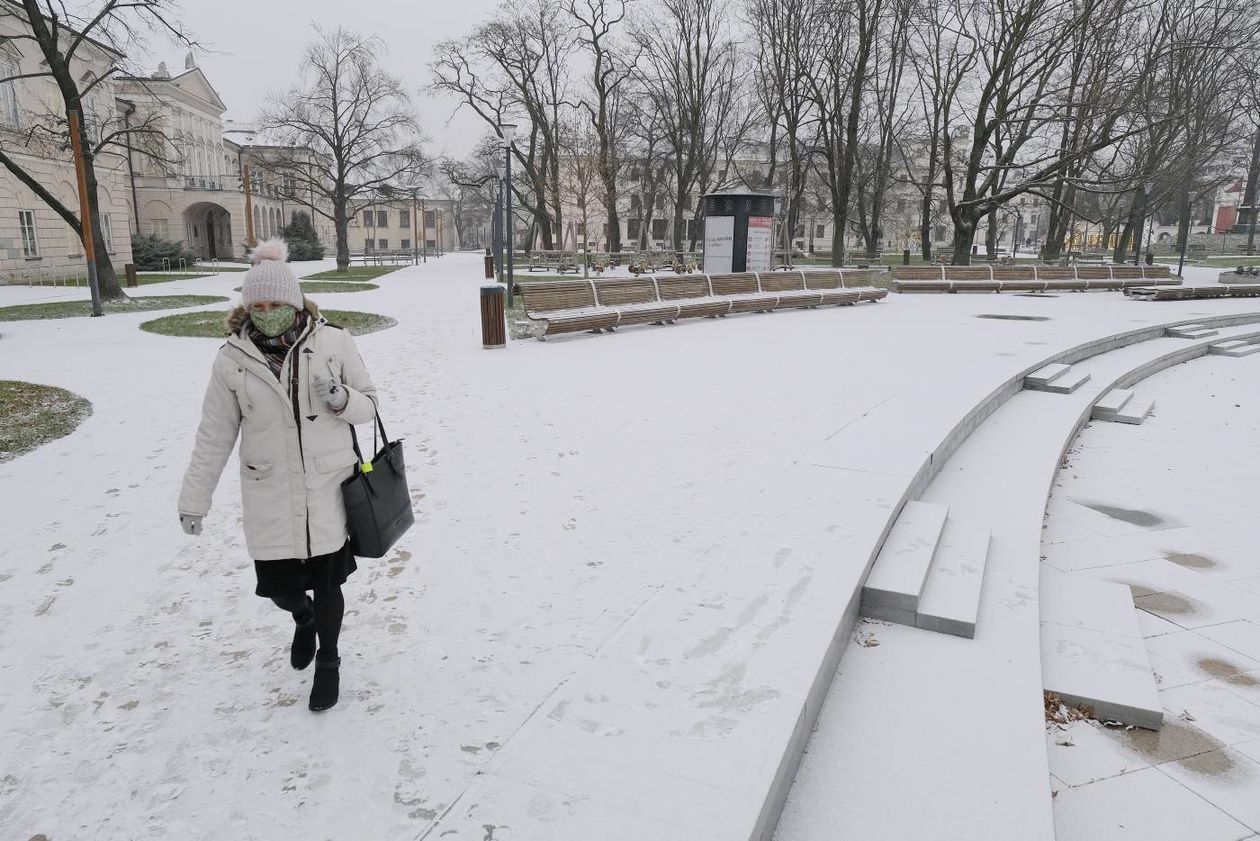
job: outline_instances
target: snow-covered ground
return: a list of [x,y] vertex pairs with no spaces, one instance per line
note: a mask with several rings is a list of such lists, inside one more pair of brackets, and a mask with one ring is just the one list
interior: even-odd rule
[[1043,551],[1046,563],[1063,572],[1127,584],[1132,588],[1166,719],[1161,732],[1102,727],[1084,720],[1049,730],[1048,741],[1058,841],[1182,841],[1221,841],[1260,837],[1260,518],[1253,487],[1260,472],[1260,355],[1236,359],[1209,355],[1143,381],[1139,389],[1157,400],[1155,413],[1139,427],[1095,422],[1082,432],[1057,480],[1048,511]]
[[[252,565],[242,545],[236,465],[229,464],[201,539],[186,538],[176,523],[174,506],[216,341],[150,335],[135,328],[157,313],[0,324],[0,376],[67,387],[93,401],[95,414],[74,434],[0,467],[0,534],[0,827],[5,838],[275,838],[298,829],[328,839],[419,837],[542,702],[663,584],[691,574],[705,549],[738,529],[737,513],[795,459],[919,387],[998,376],[1076,342],[1158,320],[1252,308],[1247,302],[1142,304],[1104,293],[1035,299],[1017,296],[896,296],[880,304],[695,322],[482,351],[478,323],[481,256],[456,254],[383,277],[377,291],[314,297],[326,306],[390,314],[400,325],[358,341],[382,394],[389,433],[405,438],[418,523],[389,559],[363,562],[348,584],[341,705],[320,717],[304,710],[310,676],[287,667],[288,617],[254,594]],[[139,295],[215,293],[233,297],[239,273],[144,287]],[[0,306],[68,294],[46,288],[0,287]],[[1048,316],[1049,321],[976,320],[976,314]],[[871,438],[872,461],[897,441]]]

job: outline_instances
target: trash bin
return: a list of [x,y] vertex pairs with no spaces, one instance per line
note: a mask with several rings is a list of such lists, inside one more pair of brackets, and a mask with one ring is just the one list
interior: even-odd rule
[[131,263],[126,263],[124,267],[126,279],[126,284],[128,288],[133,288],[138,286],[137,272],[135,264]]
[[495,284],[481,287],[480,293],[483,348],[487,349],[506,348],[506,327],[504,307],[505,288],[501,285]]

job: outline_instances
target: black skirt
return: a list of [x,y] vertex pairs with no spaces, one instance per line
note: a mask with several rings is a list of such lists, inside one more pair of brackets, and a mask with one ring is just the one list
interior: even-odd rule
[[334,552],[305,559],[293,559],[254,561],[257,580],[256,595],[269,598],[294,594],[312,590],[328,589],[342,584],[358,568],[348,540],[342,548]]

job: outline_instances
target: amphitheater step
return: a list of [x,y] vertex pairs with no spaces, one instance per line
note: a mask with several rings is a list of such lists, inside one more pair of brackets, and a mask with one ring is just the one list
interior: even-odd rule
[[974,636],[990,540],[990,529],[983,525],[951,518],[946,524],[921,596],[915,622],[918,628],[969,638]]
[[1260,351],[1260,343],[1255,343],[1239,339],[1212,345],[1209,349],[1209,354],[1231,357],[1244,357]]
[[903,508],[876,559],[862,591],[861,611],[863,616],[914,626],[920,598],[948,515],[948,506],[910,500]]
[[1197,339],[1209,337],[1217,334],[1218,330],[1199,324],[1191,324],[1166,328],[1166,335],[1176,338]]
[[1113,421],[1133,396],[1132,389],[1117,388],[1110,391],[1095,403],[1091,415],[1094,420]]
[[1044,689],[1060,696],[1068,705],[1092,707],[1098,718],[1158,730],[1163,723],[1163,712],[1132,598],[1128,586],[1060,573],[1042,565],[1040,589],[1042,675]]
[[1042,386],[1031,386],[1033,391],[1046,391],[1060,395],[1068,395],[1090,381],[1090,374],[1073,371],[1068,371],[1054,378]]
[[1138,398],[1130,400],[1115,418],[1117,422],[1136,425],[1142,423],[1149,414],[1153,411],[1155,404],[1154,398]]
[[1071,366],[1059,363],[1054,363],[1044,367],[1025,377],[1025,388],[1032,389],[1039,389],[1065,374],[1071,370]]

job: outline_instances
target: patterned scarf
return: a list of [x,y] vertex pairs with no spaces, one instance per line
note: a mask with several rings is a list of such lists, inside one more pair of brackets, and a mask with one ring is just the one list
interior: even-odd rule
[[247,318],[245,323],[246,335],[261,351],[271,371],[279,381],[284,362],[289,351],[296,343],[304,331],[309,319],[308,313],[303,310],[298,312],[292,327],[276,337],[267,337]]

